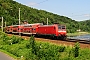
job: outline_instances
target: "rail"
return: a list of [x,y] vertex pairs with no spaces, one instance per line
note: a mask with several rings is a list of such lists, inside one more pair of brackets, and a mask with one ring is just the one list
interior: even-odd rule
[[90,44],[90,40],[82,39],[71,39],[69,38],[65,41],[72,42],[77,42],[86,44]]
[[[60,41],[73,42],[78,42],[84,44],[90,44],[90,40],[82,39],[80,39],[68,38],[65,40],[58,39],[46,38],[46,36],[40,37],[35,36],[35,38],[41,38],[51,40],[56,41]],[[23,38],[23,36],[30,37],[30,35],[22,35]],[[13,35],[17,35],[19,34],[15,34]]]

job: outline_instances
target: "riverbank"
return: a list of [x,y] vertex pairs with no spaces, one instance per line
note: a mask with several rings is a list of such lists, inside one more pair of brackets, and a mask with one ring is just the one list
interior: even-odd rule
[[83,35],[90,34],[89,32],[77,32],[75,33],[67,33],[67,35],[68,37],[73,36],[78,36]]

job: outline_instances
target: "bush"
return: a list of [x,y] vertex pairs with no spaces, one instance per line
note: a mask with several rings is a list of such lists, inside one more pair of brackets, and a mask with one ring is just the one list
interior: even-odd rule
[[28,49],[28,50],[25,55],[24,58],[25,56],[25,60],[37,60],[37,56],[36,55],[32,53],[31,49]]
[[78,57],[79,55],[79,51],[80,47],[78,42],[77,42],[74,47],[74,51],[73,54],[74,52],[74,57]]
[[10,44],[10,38],[6,35],[8,34],[2,33],[2,35],[0,35],[0,39],[3,41],[3,45],[4,44],[7,45],[5,44]]
[[59,52],[64,52],[65,48],[65,46],[59,46],[58,49]]
[[68,58],[69,57],[74,57],[72,56],[77,57],[79,56],[79,52],[80,48],[78,41],[71,50],[69,50]]
[[35,43],[34,36],[31,36],[30,40],[29,38],[29,41],[26,45],[27,48],[34,48]]
[[59,58],[59,54],[57,48],[57,46],[55,45],[46,44],[45,42],[45,44],[43,43],[41,44],[40,45],[40,46],[38,50],[37,55],[39,60],[58,60]]
[[11,38],[11,43],[13,44],[20,43],[23,39],[19,37],[17,37],[13,35]]
[[29,50],[31,47],[32,50],[32,54],[33,52],[36,56],[37,52],[36,54],[37,50],[37,49],[35,41],[34,36],[30,36],[32,37],[30,38],[28,44],[27,42],[26,46]]

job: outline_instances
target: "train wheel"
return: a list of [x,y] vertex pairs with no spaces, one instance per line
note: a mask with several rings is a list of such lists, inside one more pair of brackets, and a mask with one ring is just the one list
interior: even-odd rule
[[62,37],[63,40],[67,40],[67,37],[65,36]]

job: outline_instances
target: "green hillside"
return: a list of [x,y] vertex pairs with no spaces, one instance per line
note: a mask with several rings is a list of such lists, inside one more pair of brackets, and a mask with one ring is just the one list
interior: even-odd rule
[[80,27],[83,31],[87,31],[90,32],[90,20],[84,20],[86,21],[81,21],[80,23]]
[[[40,10],[26,6],[19,3],[15,1],[11,0],[0,0],[0,16],[3,16],[4,17],[4,21],[8,22],[7,23],[7,27],[9,25],[14,25],[18,24],[18,17],[19,13],[18,15],[19,9],[20,7],[21,12],[20,10],[21,15],[20,13],[21,17],[21,21],[26,20],[30,23],[42,23],[42,21],[45,25],[46,24],[46,20],[48,17],[49,21],[49,24],[52,24],[58,22],[60,24],[65,24],[67,27],[67,31],[70,32],[74,32],[80,28],[81,26],[81,30],[84,31],[90,31],[90,29],[86,30],[82,27],[83,22],[78,22],[74,20],[73,20],[70,18],[63,16],[58,15],[53,13],[42,10]],[[85,27],[87,26],[86,24]]]

